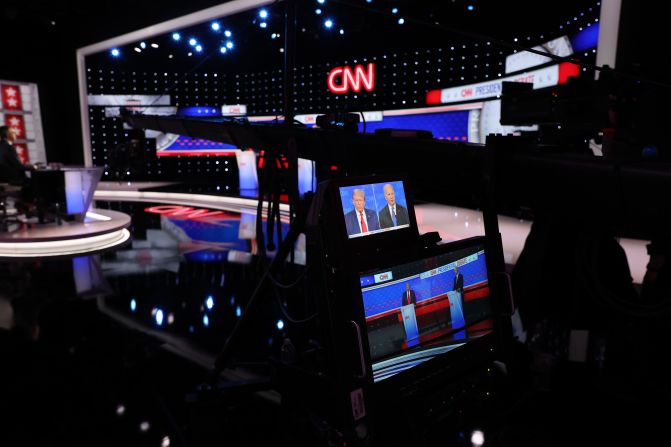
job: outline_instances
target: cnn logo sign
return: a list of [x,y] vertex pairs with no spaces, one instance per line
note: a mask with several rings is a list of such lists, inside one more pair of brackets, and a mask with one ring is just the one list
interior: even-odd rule
[[347,93],[351,91],[358,93],[363,89],[370,92],[374,89],[375,77],[375,67],[373,63],[369,63],[365,68],[361,65],[356,65],[353,69],[347,66],[343,67],[335,67],[329,73],[327,82],[329,90],[335,94],[340,94]]

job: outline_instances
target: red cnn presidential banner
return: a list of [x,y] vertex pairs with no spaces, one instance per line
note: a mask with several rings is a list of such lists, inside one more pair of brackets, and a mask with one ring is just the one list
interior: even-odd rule
[[23,110],[21,94],[19,86],[7,84],[0,84],[0,90],[2,94],[2,108],[6,110]]
[[5,124],[10,127],[15,131],[17,139],[22,140],[26,140],[26,133],[24,117],[22,115],[6,114],[5,117]]

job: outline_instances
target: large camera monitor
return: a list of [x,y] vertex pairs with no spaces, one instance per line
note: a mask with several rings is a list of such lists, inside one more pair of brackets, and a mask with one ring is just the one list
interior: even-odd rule
[[370,357],[374,381],[378,382],[455,349],[461,349],[475,339],[493,332],[494,323],[485,250],[484,237],[478,237],[437,247],[437,253],[411,261],[382,267],[360,273],[361,296],[365,318]]

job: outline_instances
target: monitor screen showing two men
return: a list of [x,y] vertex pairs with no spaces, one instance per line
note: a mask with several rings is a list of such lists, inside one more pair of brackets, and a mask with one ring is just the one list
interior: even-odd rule
[[406,197],[402,180],[393,182],[369,184],[340,187],[339,190],[348,238],[355,238],[410,227],[410,219]]

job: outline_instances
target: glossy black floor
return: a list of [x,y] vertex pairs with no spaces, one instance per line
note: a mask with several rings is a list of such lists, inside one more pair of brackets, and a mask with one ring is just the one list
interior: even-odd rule
[[[0,382],[0,445],[117,445],[136,446],[277,445],[330,445],[304,413],[290,412],[277,391],[267,359],[279,357],[283,336],[291,336],[298,330],[281,311],[282,294],[265,297],[252,322],[245,330],[228,379],[213,380],[212,366],[257,284],[263,268],[255,256],[255,240],[240,238],[241,216],[231,213],[231,223],[212,228],[206,221],[172,220],[152,203],[98,202],[96,206],[123,211],[132,216],[132,242],[121,248],[90,256],[1,263],[0,268],[1,341]],[[498,401],[478,420],[485,432],[485,446],[639,445],[662,438],[671,389],[668,377],[669,318],[617,315],[600,329],[609,343],[605,366],[597,356],[584,365],[557,361],[566,342],[566,326],[539,329],[525,345],[520,343]],[[446,429],[444,445],[470,445],[470,432]],[[302,266],[286,266],[284,281],[300,276]],[[246,380],[247,388],[220,390],[233,380]],[[304,309],[294,303],[289,307],[295,316],[304,316]]]
[[[238,240],[240,217],[234,213],[225,213],[232,224],[220,219],[215,227],[204,221],[168,218],[148,209],[157,204],[97,202],[96,206],[126,212],[133,217],[131,244],[96,255],[71,258],[3,262],[0,266],[3,325],[0,405],[7,416],[0,421],[0,445],[208,445],[212,439],[228,439],[231,445],[266,445],[277,440],[273,424],[281,419],[276,393],[230,393],[221,399],[207,391],[213,384],[212,366],[259,279],[259,266],[251,262],[252,240]],[[235,350],[236,379],[265,382],[270,373],[261,363],[275,352],[287,331],[276,301],[270,300],[257,307],[253,323],[246,328],[240,348]]]

